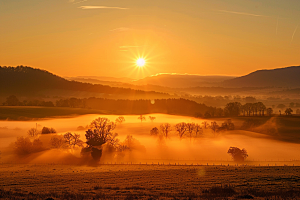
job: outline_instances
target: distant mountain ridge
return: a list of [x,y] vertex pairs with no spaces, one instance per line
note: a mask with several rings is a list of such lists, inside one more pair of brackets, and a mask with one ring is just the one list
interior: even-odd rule
[[235,78],[229,80],[225,80],[222,85],[226,87],[290,87],[295,88],[300,87],[300,66],[290,66],[292,67],[279,68],[267,70],[258,70],[247,75]]
[[198,87],[204,87],[215,86],[224,81],[231,79],[236,77],[234,76],[220,76],[216,75],[208,76],[199,75],[185,74],[159,74],[157,75],[148,77],[134,81],[131,83],[138,85],[156,85],[165,87],[176,88]]

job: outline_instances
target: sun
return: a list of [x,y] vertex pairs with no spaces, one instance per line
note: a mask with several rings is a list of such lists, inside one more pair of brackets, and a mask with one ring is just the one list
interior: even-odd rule
[[143,58],[139,58],[136,62],[137,66],[140,67],[144,67],[146,63],[145,59]]

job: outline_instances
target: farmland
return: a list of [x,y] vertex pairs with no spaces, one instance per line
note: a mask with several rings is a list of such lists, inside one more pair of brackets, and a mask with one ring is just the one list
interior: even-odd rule
[[289,197],[293,198],[297,197],[300,193],[299,189],[300,185],[300,167],[287,166],[269,167],[235,166],[180,166],[158,165],[101,165],[96,167],[61,165],[53,165],[49,164],[45,165],[27,164],[20,165],[8,164],[0,164],[0,195],[5,198],[5,192],[13,196],[17,199],[29,198],[33,199],[37,198],[44,199],[48,198],[83,199],[91,199],[94,197],[102,199],[132,199],[136,198],[149,199],[184,199],[189,198],[193,199],[202,198],[206,198],[210,199],[227,197],[231,199],[251,196],[259,199],[280,197],[285,198]]

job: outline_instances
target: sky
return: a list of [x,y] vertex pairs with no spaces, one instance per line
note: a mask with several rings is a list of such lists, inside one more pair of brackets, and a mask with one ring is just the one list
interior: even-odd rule
[[[256,70],[300,65],[300,0],[294,0],[0,0],[0,66],[11,66],[24,65],[44,69],[61,76],[100,76],[141,78],[159,73],[169,73],[211,75],[244,75]],[[146,65],[142,68],[138,68],[135,63],[140,56],[146,60]]]

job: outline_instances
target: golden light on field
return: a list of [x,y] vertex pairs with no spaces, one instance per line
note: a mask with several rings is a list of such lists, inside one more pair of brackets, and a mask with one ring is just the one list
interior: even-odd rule
[[137,59],[136,63],[138,67],[144,67],[146,63],[145,59],[144,58],[141,58]]

